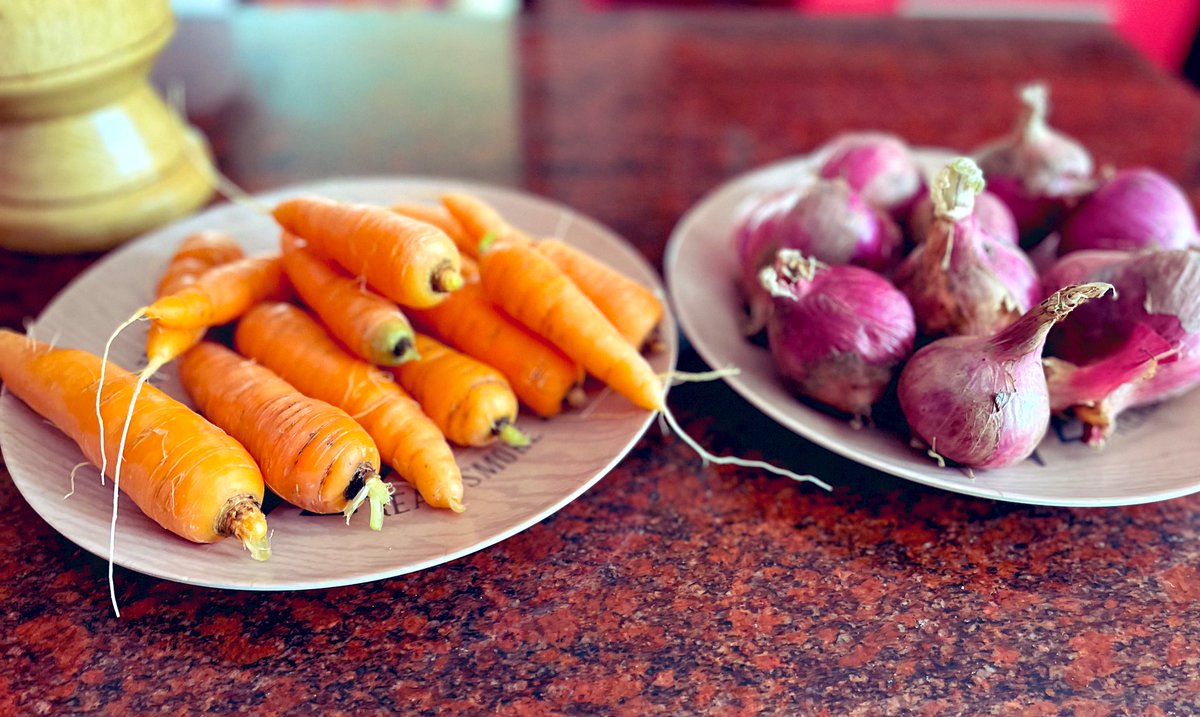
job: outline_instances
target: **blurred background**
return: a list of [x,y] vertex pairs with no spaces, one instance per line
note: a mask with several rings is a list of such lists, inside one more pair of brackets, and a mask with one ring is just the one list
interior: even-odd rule
[[1200,0],[173,0],[178,15],[216,15],[240,3],[269,5],[328,5],[428,9],[495,17],[524,12],[556,13],[617,11],[641,7],[757,7],[821,15],[893,15],[898,17],[1012,19],[1105,23],[1153,64],[1200,86],[1200,45],[1196,42],[1200,23]]

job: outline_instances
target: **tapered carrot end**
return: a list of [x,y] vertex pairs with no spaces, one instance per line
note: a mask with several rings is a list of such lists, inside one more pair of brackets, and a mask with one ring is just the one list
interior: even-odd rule
[[447,508],[456,513],[461,513],[465,511],[465,507],[462,502],[457,499],[450,499],[447,505]]
[[381,327],[375,340],[371,342],[370,355],[365,357],[373,364],[381,366],[394,366],[420,358],[415,342],[413,328],[405,321],[398,320],[388,326]]
[[564,401],[569,408],[579,408],[586,404],[587,400],[587,395],[582,386],[576,385],[569,390]]
[[437,292],[445,293],[456,291],[462,287],[464,283],[463,278],[457,267],[450,264],[443,264],[435,271],[431,277],[431,287]]
[[530,438],[514,424],[506,419],[502,419],[495,428],[495,433],[504,444],[514,447],[524,447],[530,445]]
[[271,555],[268,530],[265,516],[262,512],[257,499],[249,495],[243,495],[231,500],[222,516],[218,530],[220,534],[234,536],[249,551],[252,558],[259,561],[266,561]]
[[369,502],[370,508],[369,528],[378,531],[382,529],[385,504],[390,501],[394,488],[390,484],[383,481],[377,473],[373,473],[365,479],[363,486],[356,496],[349,502],[343,512],[348,525],[351,518],[363,502]]

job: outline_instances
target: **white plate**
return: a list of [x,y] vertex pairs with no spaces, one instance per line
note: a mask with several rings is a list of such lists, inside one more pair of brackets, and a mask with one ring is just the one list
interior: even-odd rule
[[[381,533],[368,530],[365,510],[356,515],[349,528],[339,516],[310,516],[284,504],[268,513],[274,555],[264,563],[252,561],[235,540],[197,546],[169,534],[143,515],[129,499],[121,495],[114,561],[123,567],[162,578],[203,586],[255,590],[302,589],[337,586],[394,576],[443,563],[496,543],[556,512],[599,480],[632,448],[654,417],[615,394],[601,390],[581,409],[547,420],[525,414],[517,423],[535,442],[525,451],[501,446],[456,451],[464,476],[466,512],[457,515],[418,503],[414,492],[400,480]],[[279,234],[271,219],[240,206],[222,205],[132,242],[103,259],[68,286],[46,309],[33,328],[35,337],[99,353],[109,332],[148,300],[163,266],[183,236],[201,229],[221,229],[235,236],[250,253],[274,250]],[[67,498],[71,468],[82,459],[76,445],[9,394],[0,399],[0,441],[14,483],[36,512],[65,537],[98,556],[107,557],[112,483],[100,486],[98,471],[90,466],[77,473],[74,494]],[[656,273],[637,252],[611,231],[560,205],[515,191],[460,182],[423,179],[344,179],[284,189],[261,197],[269,203],[294,194],[313,192],[336,198],[386,204],[401,200],[435,201],[441,192],[451,189],[470,191],[492,203],[512,223],[538,235],[558,235],[663,293]],[[137,366],[144,346],[143,328],[126,331],[116,343],[112,358],[123,367]],[[678,349],[674,321],[668,314],[661,334],[667,347],[650,358],[656,372],[673,369]],[[170,366],[154,382],[176,398],[186,398]]]
[[[1052,430],[1031,459],[1009,468],[975,472],[973,478],[958,468],[941,468],[897,435],[880,429],[857,430],[798,401],[779,383],[767,350],[751,344],[740,335],[741,305],[735,281],[737,263],[731,235],[739,207],[753,194],[787,185],[791,178],[813,171],[819,158],[809,156],[782,161],[735,178],[707,195],[683,217],[673,232],[665,255],[665,272],[678,323],[701,357],[712,367],[737,366],[741,374],[725,379],[739,394],[770,417],[806,439],[867,466],[920,483],[970,495],[1024,503],[1070,506],[1113,506],[1162,500],[1200,491],[1200,448],[1195,439],[1195,427],[1200,421],[1200,390],[1156,408],[1128,412],[1120,418],[1117,434],[1099,452]],[[927,169],[937,166],[948,155],[943,151],[923,150],[918,153]],[[806,471],[806,466],[791,466],[793,470]],[[1069,436],[1071,426],[1060,432]]]

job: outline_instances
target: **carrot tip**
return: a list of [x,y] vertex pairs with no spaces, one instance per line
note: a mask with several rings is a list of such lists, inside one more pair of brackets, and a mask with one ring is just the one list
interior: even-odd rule
[[270,557],[271,551],[266,520],[257,500],[252,496],[244,495],[230,500],[221,519],[218,532],[224,535],[231,535],[240,541],[254,560],[265,561]]
[[477,246],[477,250],[480,255],[488,251],[494,242],[498,239],[498,235],[494,232],[488,232],[480,239]]
[[578,408],[586,404],[587,398],[586,393],[582,386],[576,385],[570,389],[564,400],[567,405],[572,408]]
[[457,499],[450,499],[447,506],[450,510],[456,513],[461,513],[465,511],[465,507],[462,502]]
[[394,344],[390,351],[392,358],[392,365],[400,364],[409,361],[418,360],[420,356],[411,335],[403,337]]
[[456,291],[462,287],[464,283],[464,279],[458,269],[450,263],[445,263],[435,270],[431,277],[431,286],[435,292],[445,293]]
[[504,444],[515,447],[524,447],[530,445],[530,438],[506,418],[499,420],[494,431],[499,438]]
[[372,473],[364,482],[362,489],[357,494],[348,504],[343,512],[348,525],[351,518],[363,502],[369,501],[370,509],[370,516],[369,525],[372,530],[381,531],[384,514],[384,506],[390,499],[394,489],[392,485],[383,481],[377,473]]

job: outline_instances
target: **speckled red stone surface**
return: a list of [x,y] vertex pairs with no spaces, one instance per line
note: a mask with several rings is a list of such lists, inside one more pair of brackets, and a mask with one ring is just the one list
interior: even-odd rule
[[[121,619],[109,610],[104,562],[80,550],[40,521],[0,471],[0,714],[258,713],[574,715],[578,714],[1001,715],[1195,715],[1200,707],[1200,496],[1129,508],[1071,509],[1022,506],[952,495],[871,471],[806,443],[759,414],[721,383],[679,386],[670,398],[686,429],[715,451],[765,459],[822,476],[836,487],[831,493],[750,470],[703,465],[688,447],[655,429],[596,487],[549,519],[502,543],[439,568],[359,586],[294,593],[231,592],[190,587],[116,570]],[[514,101],[496,120],[461,130],[450,113],[418,129],[338,121],[345,113],[385,113],[394,106],[386,79],[414,66],[447,72],[445,93],[472,92],[471,73],[450,72],[455,57],[439,53],[467,24],[443,19],[427,45],[378,47],[409,15],[248,12],[235,15],[236,62],[245,91],[221,111],[199,119],[224,167],[250,190],[337,174],[410,173],[469,177],[517,185],[567,203],[617,229],[658,265],[673,222],[708,190],[742,170],[815,146],[842,129],[878,128],[897,132],[919,145],[970,147],[1009,126],[1015,84],[1038,76],[1052,83],[1054,124],[1088,144],[1101,162],[1157,166],[1200,198],[1200,98],[1179,81],[1160,75],[1098,26],[808,20],[782,12],[624,12],[532,18],[494,28],[510,40]],[[40,309],[90,258],[37,258],[0,254],[0,321],[11,327]],[[289,83],[287,69],[303,53],[345,53],[362,71],[338,77],[337,93],[361,98],[353,108],[329,101],[329,76]],[[448,147],[438,124],[479,143]],[[704,368],[686,349],[681,368]]]

